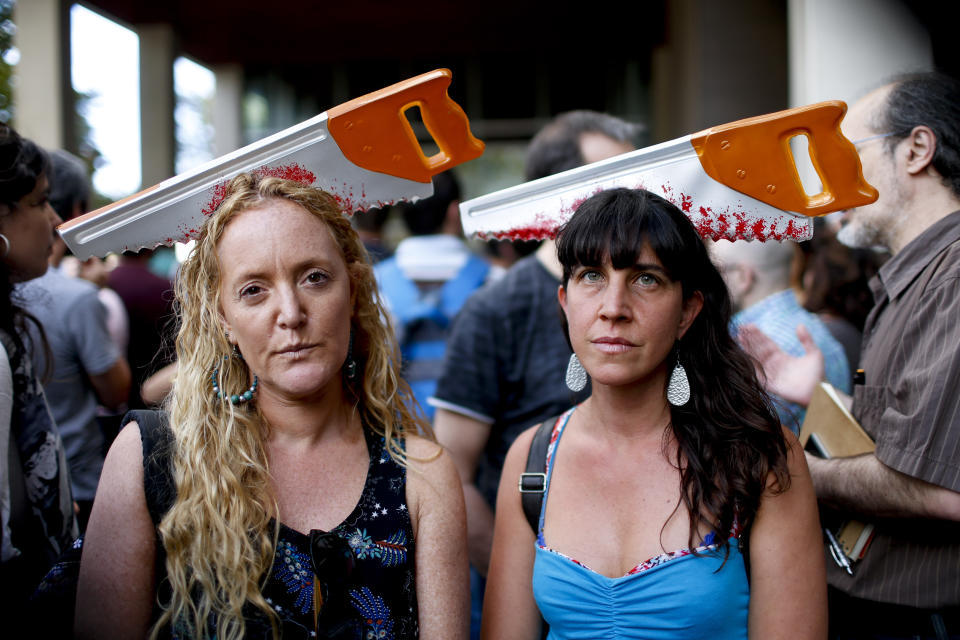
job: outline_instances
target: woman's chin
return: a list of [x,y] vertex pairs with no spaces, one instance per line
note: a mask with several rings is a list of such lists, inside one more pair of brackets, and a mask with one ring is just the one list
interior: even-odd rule
[[291,400],[311,399],[323,395],[333,390],[339,390],[341,386],[340,370],[332,371],[322,368],[318,371],[316,367],[298,367],[299,371],[289,371],[273,380],[260,382],[261,387],[266,386],[272,394]]

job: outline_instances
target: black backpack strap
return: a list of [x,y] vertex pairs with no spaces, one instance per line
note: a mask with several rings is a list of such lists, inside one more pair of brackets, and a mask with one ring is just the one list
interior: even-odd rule
[[518,485],[524,513],[532,529],[536,534],[538,527],[540,513],[546,488],[546,456],[552,430],[560,416],[556,416],[540,424],[531,442],[524,473],[521,474]]
[[158,525],[175,500],[176,492],[173,474],[171,453],[173,445],[173,435],[169,427],[167,416],[164,412],[148,410],[136,410],[127,412],[122,421],[121,427],[130,422],[137,422],[140,430],[143,454],[144,490],[149,512],[154,525]]

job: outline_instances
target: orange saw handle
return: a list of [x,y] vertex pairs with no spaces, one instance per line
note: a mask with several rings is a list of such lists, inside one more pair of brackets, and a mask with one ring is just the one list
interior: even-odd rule
[[[482,155],[485,144],[472,135],[467,117],[459,105],[448,97],[447,90],[452,78],[450,70],[438,69],[363,96],[328,110],[328,129],[344,154],[353,163],[369,170],[424,183],[430,181],[433,175]],[[419,106],[424,123],[440,149],[439,153],[426,157],[405,114],[406,110],[414,106]]]
[[[731,188],[779,209],[815,216],[873,203],[879,194],[863,177],[859,156],[854,146],[840,131],[840,123],[846,111],[846,104],[840,101],[828,101],[737,121],[702,131],[692,136],[691,141],[707,174]],[[811,159],[823,187],[822,192],[811,196],[806,194],[797,171],[789,141],[796,135],[806,135]]]

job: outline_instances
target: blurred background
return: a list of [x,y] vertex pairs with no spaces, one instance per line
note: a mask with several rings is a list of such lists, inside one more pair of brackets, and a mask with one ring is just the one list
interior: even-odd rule
[[645,143],[655,143],[736,119],[827,99],[853,100],[894,73],[934,68],[958,75],[958,51],[947,35],[955,2],[886,0],[650,0],[551,3],[497,0],[479,2],[360,0],[340,2],[305,0],[0,0],[0,118],[47,148],[65,148],[88,162],[100,204],[119,198],[289,126],[354,97],[440,66],[453,70],[450,95],[465,109],[475,134],[488,144],[483,157],[457,169],[467,198],[521,182],[525,142],[559,111],[584,108],[608,112],[645,125]]

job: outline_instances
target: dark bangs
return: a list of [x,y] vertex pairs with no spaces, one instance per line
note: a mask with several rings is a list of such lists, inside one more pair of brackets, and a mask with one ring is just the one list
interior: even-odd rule
[[671,279],[682,283],[685,298],[697,287],[688,288],[692,283],[693,267],[700,260],[690,258],[699,253],[705,255],[703,244],[689,220],[676,206],[659,196],[644,190],[619,188],[601,192],[586,200],[559,231],[557,237],[557,254],[563,269],[564,286],[578,266],[596,267],[601,265],[608,256],[614,269],[624,269],[636,264],[645,243],[649,245],[663,265]]

